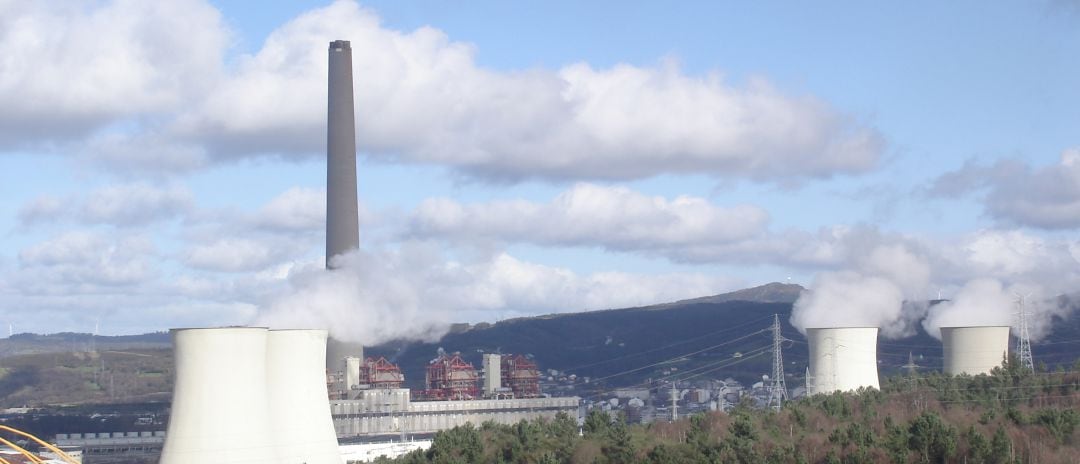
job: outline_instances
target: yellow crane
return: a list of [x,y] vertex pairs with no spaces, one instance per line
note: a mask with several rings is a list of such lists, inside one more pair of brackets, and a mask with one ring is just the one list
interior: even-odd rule
[[[35,442],[56,454],[60,459],[69,464],[77,464],[78,462],[58,448],[51,444],[31,434],[5,425],[0,425],[0,430],[13,433],[29,439]],[[0,437],[0,442],[8,446],[27,457],[34,463],[41,463],[45,461],[10,441]],[[0,458],[0,464],[10,464],[9,462]]]

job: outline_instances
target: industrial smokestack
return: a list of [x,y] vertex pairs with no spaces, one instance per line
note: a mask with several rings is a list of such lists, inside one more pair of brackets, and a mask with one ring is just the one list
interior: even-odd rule
[[332,261],[334,257],[359,248],[355,128],[354,113],[351,46],[349,41],[337,40],[330,43],[329,51],[328,105],[327,158],[326,267],[333,268]]

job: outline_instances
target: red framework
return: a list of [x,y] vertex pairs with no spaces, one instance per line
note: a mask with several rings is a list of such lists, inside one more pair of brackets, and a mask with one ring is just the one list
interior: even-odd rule
[[465,400],[478,398],[480,392],[478,386],[479,375],[473,365],[462,360],[459,353],[455,353],[451,356],[441,355],[427,366],[426,382],[427,388],[424,392],[424,398],[432,400]]
[[381,357],[376,360],[368,357],[360,367],[359,380],[361,384],[369,384],[372,388],[391,389],[395,389],[400,388],[404,381],[404,377],[399,367],[386,360],[385,357]]
[[533,398],[540,397],[541,393],[539,384],[540,374],[539,370],[536,364],[524,356],[520,355],[512,356],[507,355],[502,357],[501,366],[502,382],[503,386],[508,387],[512,390],[515,398]]

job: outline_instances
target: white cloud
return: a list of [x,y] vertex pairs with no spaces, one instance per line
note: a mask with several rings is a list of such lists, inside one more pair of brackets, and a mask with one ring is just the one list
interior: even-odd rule
[[156,275],[151,260],[155,253],[153,244],[145,237],[137,235],[114,237],[91,231],[72,231],[24,249],[18,255],[20,270],[17,275],[21,288],[30,293],[64,294],[93,293],[98,286],[132,286],[152,279]]
[[188,210],[193,204],[192,194],[186,188],[176,187],[168,187],[160,188],[141,183],[103,187],[93,192],[83,201],[81,215],[84,220],[90,222],[124,225],[143,224],[156,220],[170,218]]
[[187,189],[176,185],[159,187],[144,183],[106,185],[84,195],[70,196],[62,199],[50,196],[42,196],[32,200],[21,208],[19,215],[20,220],[24,226],[37,223],[69,220],[73,219],[86,224],[108,224],[120,226],[141,226],[155,221],[171,219],[190,210],[193,205],[193,197]]
[[236,238],[224,238],[205,245],[197,245],[190,248],[186,253],[184,261],[188,266],[199,269],[234,272],[257,270],[278,262],[288,257],[274,252],[268,245],[255,240]]
[[407,33],[382,27],[376,14],[346,0],[305,13],[275,30],[255,54],[239,56],[229,67],[223,62],[230,36],[217,11],[199,0],[155,2],[116,0],[79,7],[67,3],[42,1],[6,5],[0,24],[0,146],[47,145],[76,137],[85,139],[65,150],[119,171],[185,172],[213,162],[256,156],[308,157],[324,151],[327,54],[329,40],[352,40],[360,151],[385,161],[442,165],[488,180],[557,179],[638,179],[665,173],[688,173],[783,182],[866,171],[876,166],[885,146],[877,130],[811,96],[788,96],[760,78],[735,86],[716,71],[702,76],[688,75],[669,62],[650,67],[623,65],[599,69],[582,62],[555,69],[496,71],[477,65],[472,45],[452,41],[442,32],[427,26]]
[[557,70],[536,69],[518,72],[498,72],[477,66],[471,45],[454,42],[437,29],[423,28],[406,33],[382,27],[376,15],[349,2],[341,2],[306,13],[276,30],[256,54],[242,58],[237,70],[193,109],[180,115],[170,130],[184,140],[208,143],[217,159],[269,153],[307,157],[324,149],[327,45],[331,39],[352,40],[360,150],[385,161],[446,165],[488,179],[634,179],[665,173],[702,173],[775,181],[864,171],[875,166],[885,144],[877,131],[810,96],[789,97],[760,79],[737,88],[717,74],[690,77],[669,63],[650,68],[623,65],[601,70],[580,62]]
[[462,204],[447,198],[426,199],[417,209],[410,219],[412,233],[422,236],[452,237],[459,240],[481,239],[566,246],[596,246],[617,250],[656,250],[673,247],[727,243],[752,237],[762,232],[768,220],[767,212],[754,206],[718,207],[701,198],[681,196],[671,199],[647,196],[623,187],[609,187],[591,184],[576,184],[546,204],[520,200],[470,204]]
[[323,230],[325,226],[326,210],[326,195],[325,190],[293,187],[274,198],[260,209],[255,215],[253,221],[256,225],[272,229],[292,231],[306,231]]
[[1022,160],[1004,160],[988,166],[969,161],[961,169],[944,174],[936,179],[930,189],[931,194],[942,196],[956,196],[975,191],[985,192],[982,199],[986,214],[1005,223],[1047,229],[1072,229],[1080,227],[1080,147],[1062,151],[1058,164],[1035,168]]
[[218,78],[228,35],[218,12],[204,2],[179,0],[159,2],[118,0],[106,2],[77,2],[55,1],[5,2],[0,8],[0,108],[0,145],[45,143],[61,138],[80,135],[114,123],[137,123],[134,117],[174,111],[191,98],[204,93]]

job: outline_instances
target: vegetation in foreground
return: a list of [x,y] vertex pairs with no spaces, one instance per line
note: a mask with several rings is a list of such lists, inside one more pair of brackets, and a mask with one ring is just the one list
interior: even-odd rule
[[1075,431],[1080,424],[1080,360],[1071,371],[1043,372],[1022,371],[1013,361],[991,375],[950,377],[937,374],[887,378],[879,390],[863,390],[855,393],[822,395],[786,403],[781,411],[757,410],[742,404],[730,413],[709,413],[672,423],[660,422],[644,426],[626,424],[623,419],[598,411],[590,411],[581,430],[570,416],[506,425],[486,423],[477,428],[469,425],[438,433],[431,448],[392,460],[381,458],[381,463],[687,463],[691,462],[744,463],[1068,463],[1080,461],[1080,442]]

